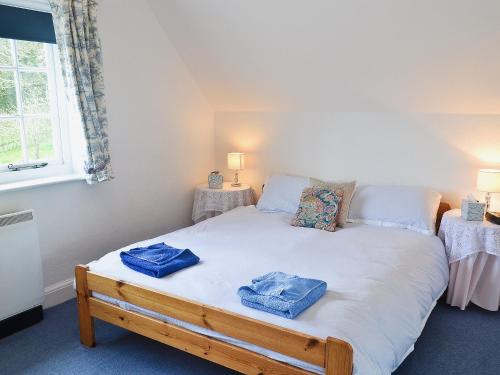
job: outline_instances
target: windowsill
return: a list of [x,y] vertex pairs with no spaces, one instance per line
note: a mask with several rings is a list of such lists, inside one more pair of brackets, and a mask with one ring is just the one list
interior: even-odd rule
[[85,180],[85,176],[76,174],[70,174],[68,175],[56,176],[22,181],[2,184],[0,184],[0,193],[10,191],[20,190],[27,189],[35,187],[55,184],[74,181]]

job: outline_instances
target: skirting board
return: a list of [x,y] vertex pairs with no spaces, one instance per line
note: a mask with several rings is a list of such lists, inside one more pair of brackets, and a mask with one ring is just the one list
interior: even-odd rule
[[44,299],[43,308],[46,309],[64,302],[75,297],[75,292],[73,286],[74,278],[70,278],[50,285],[44,288]]

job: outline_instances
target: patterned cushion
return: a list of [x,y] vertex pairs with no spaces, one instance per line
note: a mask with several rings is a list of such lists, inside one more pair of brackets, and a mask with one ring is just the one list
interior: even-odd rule
[[342,190],[333,190],[322,187],[305,188],[302,193],[298,211],[292,222],[293,226],[321,229],[333,232],[335,230],[337,217],[340,211],[343,192]]
[[339,227],[343,227],[347,220],[350,205],[351,201],[356,185],[356,181],[346,182],[326,182],[313,178],[310,179],[312,187],[318,187],[327,188],[335,191],[339,189],[343,191],[342,203],[340,211],[337,218],[337,224]]

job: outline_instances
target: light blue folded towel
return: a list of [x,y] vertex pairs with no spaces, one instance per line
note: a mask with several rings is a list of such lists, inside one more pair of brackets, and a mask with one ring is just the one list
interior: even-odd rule
[[281,316],[289,319],[293,319],[303,311],[309,307],[322,297],[326,290],[327,286],[326,282],[319,280],[302,278],[298,276],[288,274],[281,272],[272,272],[252,280],[252,285],[243,286],[238,289],[238,294],[241,298],[241,303],[246,306]]

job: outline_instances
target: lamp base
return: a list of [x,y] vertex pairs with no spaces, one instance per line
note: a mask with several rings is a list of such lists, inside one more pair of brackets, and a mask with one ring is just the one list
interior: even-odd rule
[[232,184],[230,185],[233,187],[240,187],[241,185],[241,183],[239,183],[238,174],[238,170],[236,170],[235,173],[234,179]]
[[486,220],[490,222],[495,224],[500,225],[500,212],[486,212],[485,217]]

